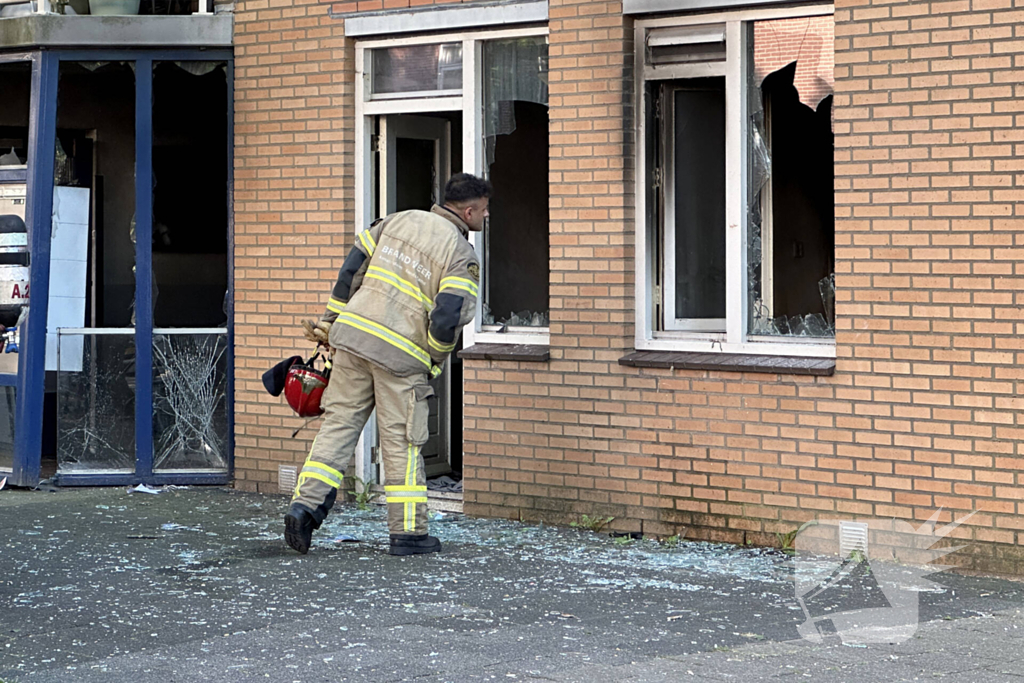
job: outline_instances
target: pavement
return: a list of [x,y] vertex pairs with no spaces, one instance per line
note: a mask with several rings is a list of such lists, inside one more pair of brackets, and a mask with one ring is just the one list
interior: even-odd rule
[[[586,531],[449,515],[432,522],[431,529],[445,543],[442,555],[389,557],[383,509],[339,506],[317,534],[309,555],[299,556],[284,545],[281,531],[287,499],[217,488],[168,489],[157,495],[107,488],[40,492],[0,490],[0,531],[5,539],[0,560],[0,681],[300,681],[735,681],[905,681],[1024,682],[1024,584],[1013,581],[938,573],[918,593],[920,626],[900,644],[843,642],[842,634],[828,631],[818,644],[801,639],[797,627],[808,618],[795,590],[793,558],[780,551],[696,542],[616,539]],[[850,590],[838,598],[878,606],[878,595]],[[818,606],[816,616],[840,609]]]

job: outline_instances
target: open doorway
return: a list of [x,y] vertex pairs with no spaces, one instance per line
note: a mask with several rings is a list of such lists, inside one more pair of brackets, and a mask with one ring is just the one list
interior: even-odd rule
[[[443,188],[449,177],[462,170],[462,121],[460,111],[428,114],[377,116],[373,121],[376,143],[373,154],[373,209],[366,214],[371,220],[399,211],[412,209],[429,210],[432,205],[443,201]],[[430,398],[429,439],[421,450],[429,486],[435,485],[428,480],[444,477],[447,488],[454,488],[456,482],[461,482],[462,460],[462,362],[458,355],[461,345],[461,338],[442,374],[431,381],[436,396]],[[379,462],[376,466],[376,482],[383,483]]]

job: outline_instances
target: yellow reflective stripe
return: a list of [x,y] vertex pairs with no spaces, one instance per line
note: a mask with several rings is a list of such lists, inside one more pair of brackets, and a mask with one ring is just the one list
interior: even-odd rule
[[372,257],[373,254],[376,247],[376,244],[369,232],[370,231],[362,231],[358,236],[369,256]]
[[317,468],[304,468],[299,474],[305,473],[314,475],[330,484],[334,487],[340,489],[342,486],[342,480],[329,473]]
[[424,503],[428,502],[426,496],[421,493],[418,494],[414,493],[408,494],[400,494],[387,496],[387,503],[394,504],[403,504],[411,502],[420,503]]
[[470,280],[453,276],[449,276],[442,279],[439,286],[439,291],[450,288],[461,289],[470,293],[476,297],[478,294],[478,285]]
[[332,297],[330,297],[327,305],[327,309],[335,313],[340,313],[343,308],[345,307],[346,303],[336,299]]
[[443,369],[441,366],[436,365],[431,367],[430,374],[430,378],[436,378],[442,373]]
[[317,472],[309,472],[303,471],[298,478],[298,485],[300,486],[307,479],[312,478],[325,482],[333,488],[340,488],[340,485],[336,483],[324,475]]
[[[303,481],[301,477],[297,477],[297,482],[294,489],[293,494],[293,501],[300,497],[300,489],[302,481]],[[318,435],[314,437],[308,456],[307,454],[307,461],[311,457],[312,453],[315,448]]]
[[385,493],[394,492],[425,492],[428,490],[426,485],[396,485],[392,486],[385,486]]
[[320,462],[307,460],[304,464],[304,467],[315,467],[327,473],[336,476],[339,482],[343,481],[344,477],[343,473],[330,466]]
[[433,303],[431,299],[422,293],[422,291],[414,284],[400,277],[392,272],[376,266],[370,266],[366,277],[382,281],[392,285],[404,293],[408,294],[422,303],[429,308],[433,308]]
[[376,337],[402,350],[421,361],[430,369],[431,363],[428,353],[406,338],[381,325],[357,315],[343,311],[339,316],[340,321]]
[[415,528],[415,510],[416,504],[410,502],[405,504],[405,509],[404,530],[411,533]]
[[444,353],[450,352],[455,349],[456,343],[446,344],[440,342],[428,331],[428,342],[432,348]]

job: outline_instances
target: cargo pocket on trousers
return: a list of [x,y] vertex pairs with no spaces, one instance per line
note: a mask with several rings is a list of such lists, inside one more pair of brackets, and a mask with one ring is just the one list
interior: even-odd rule
[[431,386],[425,384],[415,386],[410,394],[410,403],[406,426],[407,438],[410,443],[417,446],[422,446],[429,438],[429,407],[428,398],[435,395]]

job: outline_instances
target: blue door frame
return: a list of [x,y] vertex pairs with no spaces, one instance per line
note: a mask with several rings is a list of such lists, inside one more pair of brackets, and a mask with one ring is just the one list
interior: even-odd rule
[[191,484],[226,484],[233,478],[234,425],[233,234],[233,153],[233,53],[229,50],[210,50],[146,50],[44,51],[23,55],[0,56],[0,60],[32,60],[32,90],[29,127],[29,172],[26,203],[26,223],[30,225],[31,293],[30,313],[22,327],[18,376],[0,375],[0,386],[17,386],[14,462],[11,484],[34,487],[40,480],[43,431],[43,408],[45,389],[45,352],[50,266],[50,219],[52,207],[59,65],[61,61],[130,61],[136,64],[136,167],[135,190],[137,236],[152,234],[152,123],[153,63],[161,61],[218,61],[227,63],[227,90],[228,188],[228,260],[227,387],[228,468],[226,473],[158,473],[153,471],[153,375],[152,240],[136,239],[135,334],[136,368],[135,425],[136,470],[131,474],[59,474],[60,485]]

